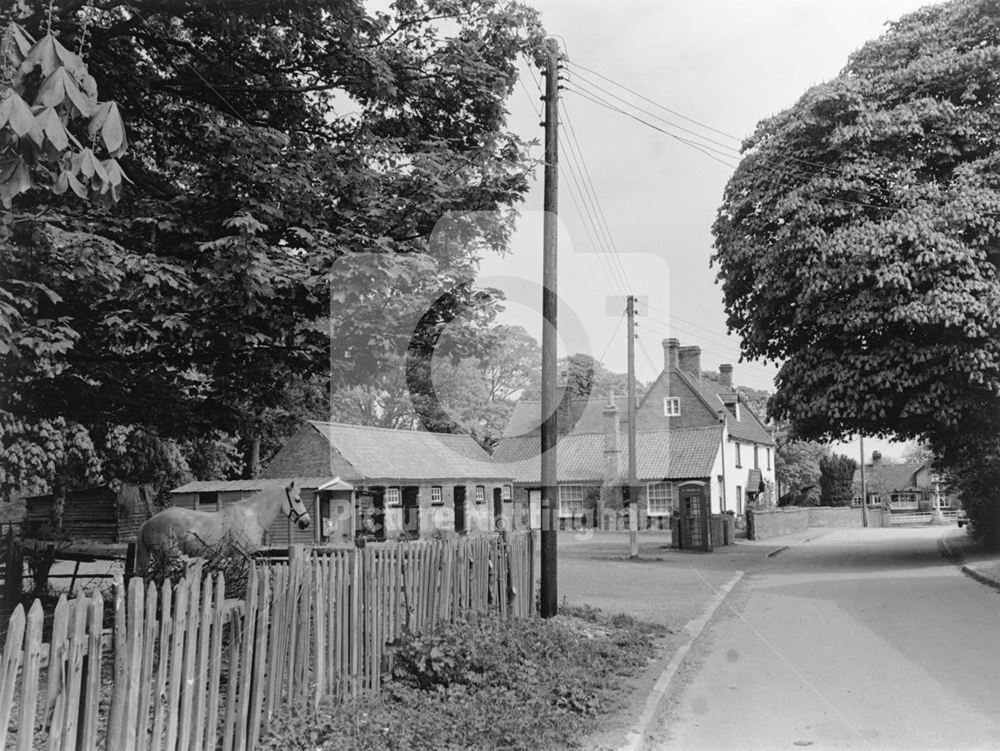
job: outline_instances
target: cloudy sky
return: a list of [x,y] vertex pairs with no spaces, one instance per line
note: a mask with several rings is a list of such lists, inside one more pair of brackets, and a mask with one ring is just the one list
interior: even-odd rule
[[[557,37],[568,60],[562,97],[560,213],[561,223],[559,288],[567,330],[578,318],[586,340],[567,342],[569,349],[587,349],[616,370],[625,370],[624,324],[617,326],[623,306],[606,300],[631,293],[648,300],[649,307],[639,319],[638,372],[645,381],[654,377],[662,362],[661,340],[669,335],[703,348],[703,367],[716,369],[720,362],[735,362],[738,385],[769,389],[775,369],[762,363],[739,363],[738,339],[727,334],[720,291],[709,263],[712,224],[726,183],[738,161],[739,143],[761,119],[791,106],[811,86],[835,77],[853,51],[882,32],[887,22],[927,4],[914,0],[629,0],[612,4],[602,0],[533,0],[547,30]],[[541,169],[510,257],[485,261],[481,279],[509,286],[510,318],[540,334],[538,304],[531,301],[541,281]],[[511,101],[512,126],[526,138],[543,138],[538,123],[540,73],[525,66],[524,82]],[[631,112],[632,118],[594,101]]]
[[[771,390],[775,367],[759,362],[740,362],[738,337],[728,335],[719,287],[709,263],[712,225],[726,183],[738,161],[739,140],[751,133],[757,122],[790,106],[810,87],[836,76],[851,53],[884,31],[887,23],[928,3],[911,0],[631,0],[612,4],[602,0],[533,0],[547,30],[557,38],[569,61],[564,72],[560,162],[560,320],[565,323],[566,350],[591,352],[616,371],[625,371],[626,342],[618,298],[630,292],[649,302],[638,321],[637,372],[641,380],[651,380],[662,366],[662,339],[671,336],[702,347],[702,368],[715,370],[722,361],[734,363],[736,384]],[[540,169],[510,257],[483,262],[481,281],[508,288],[508,320],[525,326],[540,339],[541,232],[542,183]],[[525,65],[524,82],[511,101],[512,126],[526,138],[542,138],[538,115],[541,74]]]

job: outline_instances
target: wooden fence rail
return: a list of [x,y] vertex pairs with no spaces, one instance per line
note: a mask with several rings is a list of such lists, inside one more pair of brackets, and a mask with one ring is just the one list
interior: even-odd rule
[[293,548],[286,563],[252,565],[244,600],[226,600],[224,576],[203,574],[201,561],[195,563],[180,583],[157,586],[137,578],[115,581],[110,604],[98,593],[58,601],[50,622],[44,620],[41,602],[36,600],[27,614],[19,604],[10,618],[0,665],[0,747],[22,749],[145,751],[252,750],[282,708],[291,704],[316,708],[322,699],[377,691],[390,658],[386,645],[407,631],[418,633],[468,614],[490,612],[524,618],[533,612],[532,543],[530,532],[448,540],[370,545],[362,549],[316,550]]

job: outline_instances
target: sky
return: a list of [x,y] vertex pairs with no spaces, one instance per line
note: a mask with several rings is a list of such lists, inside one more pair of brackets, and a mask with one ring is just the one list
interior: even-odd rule
[[[738,336],[728,334],[720,287],[709,263],[712,246],[711,228],[726,184],[738,160],[739,143],[763,119],[790,107],[811,87],[837,76],[851,53],[886,30],[886,24],[929,3],[910,0],[628,0],[612,4],[602,0],[529,0],[569,61],[564,70],[560,132],[559,277],[561,353],[583,351],[598,357],[612,370],[624,373],[627,367],[623,296],[634,293],[639,300],[635,372],[641,381],[652,381],[662,368],[662,340],[671,336],[702,349],[702,369],[717,370],[720,363],[733,363],[735,384],[773,391],[774,363],[740,362]],[[508,256],[483,259],[479,283],[506,289],[509,302],[502,322],[520,324],[541,340],[540,288],[542,277],[542,169],[538,170]],[[522,80],[510,102],[510,126],[523,137],[540,141],[533,153],[541,159],[540,97],[541,73],[524,64]],[[601,99],[675,135],[668,135],[587,99]],[[889,457],[894,450],[873,439],[865,441],[866,452],[879,448]],[[709,155],[678,139],[700,142]],[[612,97],[617,96],[646,110],[642,113]]]

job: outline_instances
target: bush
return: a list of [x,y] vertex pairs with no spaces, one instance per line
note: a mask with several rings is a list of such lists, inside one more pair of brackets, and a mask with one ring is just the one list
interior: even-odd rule
[[851,506],[853,499],[853,478],[858,465],[854,459],[840,454],[835,454],[822,457],[819,462],[820,475],[821,503],[826,506]]
[[621,615],[608,619],[592,608],[583,610],[581,619],[564,614],[548,621],[537,618],[519,620],[485,616],[443,626],[429,634],[406,636],[391,646],[392,670],[385,678],[381,697],[325,704],[315,719],[305,709],[286,710],[272,722],[273,734],[262,743],[265,749],[437,749],[496,748],[523,749],[574,747],[599,714],[614,709],[622,700],[612,692],[617,675],[641,669],[654,653],[653,637],[664,630]]

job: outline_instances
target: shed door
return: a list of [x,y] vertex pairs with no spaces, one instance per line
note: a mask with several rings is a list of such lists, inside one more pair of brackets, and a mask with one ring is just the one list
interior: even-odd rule
[[416,486],[404,486],[401,491],[402,495],[403,530],[414,537],[419,537],[420,528],[419,511],[419,488]]
[[455,532],[459,534],[465,534],[466,530],[466,486],[454,486],[453,491],[454,515],[454,522]]

